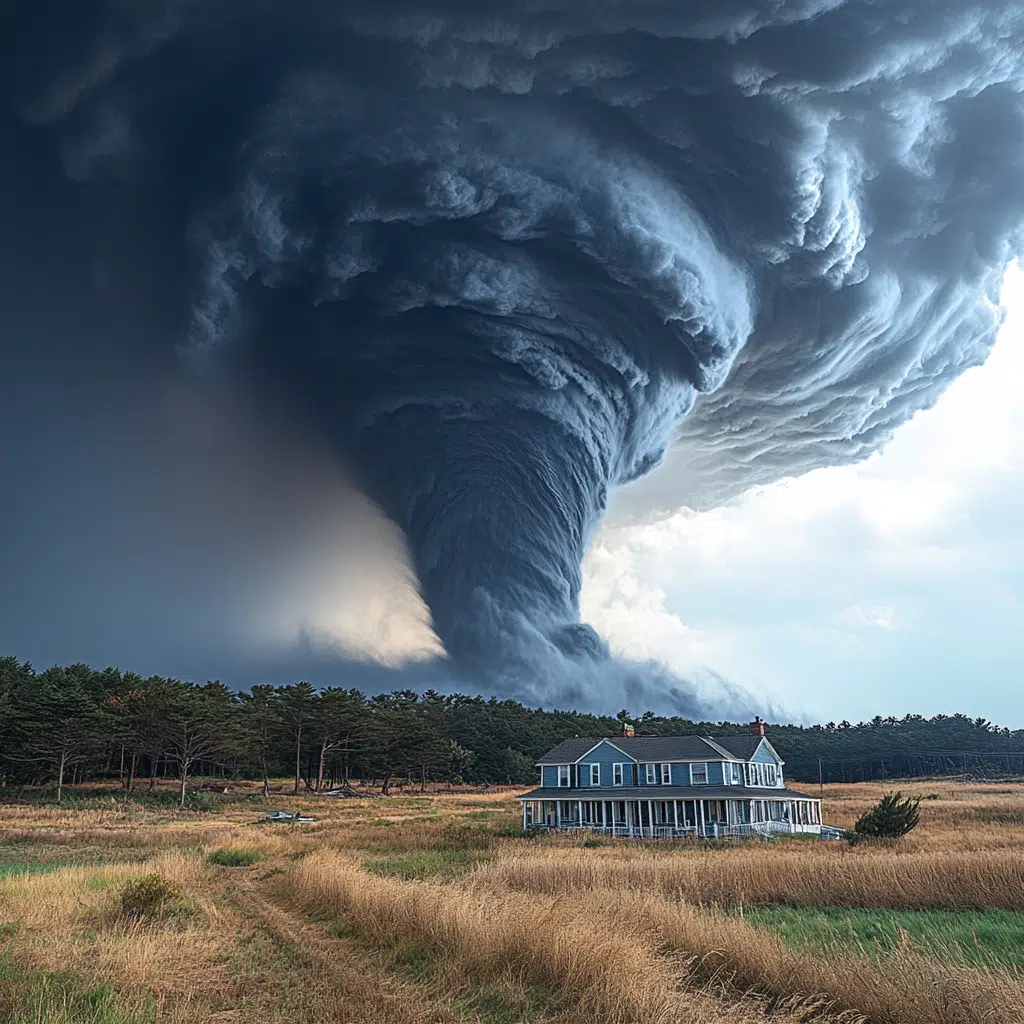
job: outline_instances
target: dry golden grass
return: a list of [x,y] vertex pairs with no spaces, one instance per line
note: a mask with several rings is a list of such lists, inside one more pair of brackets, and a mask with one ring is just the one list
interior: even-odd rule
[[936,908],[962,909],[990,907],[1024,912],[1024,850],[974,853],[966,857],[962,852],[906,852],[895,849],[850,848],[844,843],[803,843],[769,849],[760,844],[715,851],[697,847],[671,856],[646,850],[603,849],[599,850],[551,849],[529,854],[508,850],[478,870],[479,881],[494,886],[548,894],[572,893],[587,890],[655,891],[691,902],[723,906],[772,905],[913,909]]
[[[658,942],[651,922],[642,915],[613,913],[614,901],[597,906],[592,896],[570,901],[526,899],[516,894],[499,894],[372,877],[341,855],[324,850],[307,858],[281,884],[291,903],[310,911],[332,910],[379,948],[403,944],[421,946],[479,982],[521,982],[548,990],[562,1021],[706,1024],[766,1019],[761,1006],[723,1003],[704,990],[679,991],[680,977],[690,971],[687,963],[657,955]],[[804,1019],[803,1012],[780,1010],[770,1017],[781,1022]]]
[[[755,1021],[870,1021],[874,1024],[1019,1024],[1024,1018],[1022,978],[1002,970],[966,966],[957,951],[923,957],[907,943],[892,953],[802,952],[786,947],[774,931],[747,926],[742,905],[1024,908],[1024,786],[917,782],[899,787],[925,796],[920,829],[891,849],[811,841],[726,845],[611,842],[592,850],[568,835],[475,844],[476,828],[518,824],[519,807],[507,792],[410,794],[375,800],[273,794],[265,805],[242,796],[202,813],[91,798],[84,808],[0,804],[1,859],[76,865],[0,879],[0,927],[0,944],[25,971],[71,970],[91,984],[108,985],[125,1006],[153,1004],[158,1024],[304,1024],[328,1020],[356,1024],[558,1024],[648,1022],[743,1024]],[[119,913],[118,889],[129,879],[155,872],[177,885],[182,896],[162,918],[128,922]],[[825,821],[847,825],[890,788],[876,784],[825,788]],[[264,860],[249,867],[210,866],[206,855],[221,847],[259,850]],[[263,806],[302,810],[321,819],[310,825],[262,824]],[[375,876],[359,868],[360,860],[383,872],[398,869],[436,883]],[[450,834],[471,825],[466,849]],[[434,859],[452,868],[443,876],[430,867]]]

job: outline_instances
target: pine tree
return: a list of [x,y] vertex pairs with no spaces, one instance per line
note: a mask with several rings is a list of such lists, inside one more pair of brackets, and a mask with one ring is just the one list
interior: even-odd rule
[[895,839],[906,835],[918,826],[920,797],[903,799],[900,791],[886,795],[873,807],[863,814],[854,826],[854,831],[858,837],[877,839]]

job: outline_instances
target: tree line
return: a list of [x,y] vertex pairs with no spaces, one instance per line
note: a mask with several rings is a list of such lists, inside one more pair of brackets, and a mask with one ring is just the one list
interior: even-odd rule
[[[34,783],[54,785],[59,801],[67,784],[116,779],[127,792],[154,788],[157,778],[176,778],[182,805],[198,779],[260,778],[267,793],[272,778],[290,777],[293,791],[321,792],[360,780],[388,793],[397,780],[423,788],[429,783],[527,785],[537,780],[536,759],[567,737],[613,735],[629,720],[639,735],[721,735],[746,732],[746,723],[702,722],[623,710],[613,716],[529,708],[514,700],[403,690],[373,696],[339,686],[318,689],[306,682],[258,685],[236,692],[216,681],[201,684],[79,664],[37,672],[30,663],[0,657],[0,782],[6,791]],[[983,766],[986,774],[1024,774],[1024,730],[1001,729],[982,719],[942,715],[809,726],[770,725],[768,737],[787,763],[786,776],[794,781],[843,781],[917,774],[956,774],[965,766]]]

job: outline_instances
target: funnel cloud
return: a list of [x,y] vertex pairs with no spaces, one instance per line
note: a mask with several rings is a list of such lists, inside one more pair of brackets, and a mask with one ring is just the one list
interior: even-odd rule
[[[995,300],[1004,265],[1020,251],[1024,216],[1024,17],[1018,3],[703,0],[367,3],[164,0],[158,4],[42,0],[7,17],[1,48],[4,256],[8,366],[31,395],[31,435],[4,467],[8,477],[44,463],[50,492],[63,460],[96,470],[80,486],[130,491],[150,523],[177,500],[193,501],[187,529],[175,514],[163,550],[179,589],[160,588],[152,621],[206,622],[207,654],[216,648],[225,602],[240,607],[310,554],[342,477],[397,526],[433,629],[452,671],[500,694],[613,706],[636,699],[698,715],[747,712],[754,702],[723,683],[713,697],[653,666],[619,662],[579,613],[582,559],[614,489],[627,483],[633,516],[670,504],[711,508],[754,484],[868,456],[961,372],[985,359],[1001,316]],[[245,409],[243,439],[226,447],[199,428],[201,459],[152,408],[177,388],[230,396]],[[224,586],[209,588],[210,565],[194,544],[249,516],[253,504],[262,510],[235,557],[214,557]],[[19,505],[7,514],[20,536],[82,536]],[[243,502],[224,474],[254,452],[267,486]],[[57,379],[67,391],[44,430],[38,409]],[[109,602],[126,590],[106,571],[89,592]],[[110,524],[126,513],[117,499],[85,513]],[[180,495],[228,491],[216,521],[203,501]],[[104,560],[125,558],[122,538],[106,538]],[[33,566],[12,548],[15,581]],[[357,547],[380,533],[352,528]],[[25,605],[13,582],[4,605]],[[159,649],[136,633],[141,657]],[[26,421],[8,409],[4,432]],[[252,654],[240,640],[236,669]]]

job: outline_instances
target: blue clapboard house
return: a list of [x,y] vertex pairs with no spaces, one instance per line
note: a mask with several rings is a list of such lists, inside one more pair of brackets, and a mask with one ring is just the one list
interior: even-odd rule
[[685,736],[637,737],[628,725],[619,736],[599,738],[571,738],[559,744],[539,760],[540,787],[521,796],[524,827],[535,826],[551,829],[583,829],[605,834],[641,838],[696,836],[709,838],[780,833],[821,833],[821,801],[785,786],[782,760],[765,735],[765,726],[758,718],[744,735],[715,737]]

